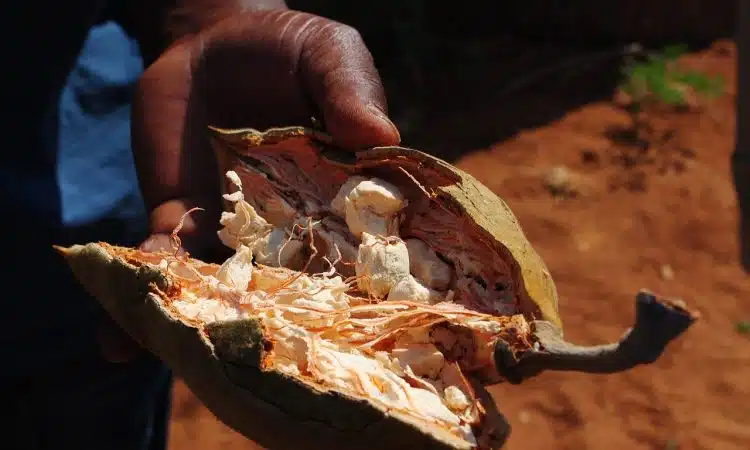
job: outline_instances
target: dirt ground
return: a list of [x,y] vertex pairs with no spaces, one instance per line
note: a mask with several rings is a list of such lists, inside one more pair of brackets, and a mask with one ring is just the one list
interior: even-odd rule
[[[494,53],[470,73],[447,69],[433,72],[417,112],[404,107],[408,102],[384,73],[393,98],[403,98],[394,115],[404,130],[404,144],[420,147],[456,162],[508,201],[531,241],[547,263],[557,283],[567,338],[586,345],[616,340],[633,320],[633,296],[640,287],[683,298],[702,314],[702,320],[671,346],[658,363],[615,376],[546,373],[519,386],[502,386],[492,389],[495,399],[514,427],[507,449],[741,449],[750,447],[750,337],[737,332],[736,323],[750,318],[750,278],[738,266],[736,234],[736,202],[728,168],[734,133],[735,57],[732,43],[718,42],[708,49],[687,56],[685,63],[726,77],[726,94],[699,112],[650,111],[647,116],[654,130],[645,146],[620,139],[629,117],[612,102],[613,66],[577,62],[551,79],[531,81],[515,92],[503,88],[505,80],[535,72],[529,68],[553,55],[566,59],[565,53],[551,47],[534,60],[523,51],[492,50],[516,56],[504,60]],[[178,381],[176,385],[170,449],[258,448],[222,425]],[[553,183],[564,195],[553,196],[547,184],[553,172],[558,179]]]

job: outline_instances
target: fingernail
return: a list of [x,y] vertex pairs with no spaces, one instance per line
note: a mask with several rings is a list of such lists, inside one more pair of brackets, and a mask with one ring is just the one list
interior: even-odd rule
[[400,133],[397,127],[390,119],[384,111],[380,109],[377,105],[373,104],[368,104],[368,109],[371,113],[377,117],[390,128],[397,138],[397,143],[400,143],[401,139]]

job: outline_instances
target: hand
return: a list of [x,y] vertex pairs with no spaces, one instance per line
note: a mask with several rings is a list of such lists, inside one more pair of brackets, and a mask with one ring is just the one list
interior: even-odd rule
[[309,124],[311,117],[322,119],[327,131],[341,147],[355,149],[379,145],[394,145],[400,142],[399,132],[388,118],[385,95],[371,56],[357,32],[352,28],[321,17],[294,11],[275,10],[245,13],[222,21],[197,35],[175,44],[149,67],[140,81],[133,107],[133,149],[144,198],[150,211],[150,236],[140,247],[149,251],[170,247],[169,235],[186,212],[195,206],[205,209],[186,217],[180,236],[184,248],[197,257],[211,260],[215,250],[221,247],[216,234],[221,207],[218,169],[208,142],[207,126],[263,128]]
[[147,70],[139,84],[133,114],[133,146],[143,194],[151,213],[150,219],[151,233],[169,235],[185,212],[194,207],[205,208],[186,219],[180,236],[187,249],[198,257],[210,259],[212,249],[219,247],[216,233],[220,211],[220,181],[208,140],[207,126],[266,128],[270,127],[309,124],[311,117],[322,118],[327,131],[340,146],[353,149],[377,145],[396,145],[400,139],[397,129],[386,116],[386,101],[381,83],[370,54],[357,32],[349,27],[318,16],[289,10],[276,10],[245,13],[222,21],[201,33],[173,46]]

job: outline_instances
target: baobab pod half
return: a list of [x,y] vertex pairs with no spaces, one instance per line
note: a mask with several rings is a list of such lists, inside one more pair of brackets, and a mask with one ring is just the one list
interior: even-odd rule
[[514,215],[502,200],[470,176],[443,161],[411,149],[392,147],[348,153],[335,148],[327,136],[301,127],[266,130],[212,130],[217,159],[226,182],[219,237],[235,254],[218,266],[176,253],[148,253],[98,242],[61,249],[79,280],[130,335],[172,367],[219,419],[267,448],[389,448],[484,449],[501,448],[510,430],[484,386],[505,381],[516,383],[545,369],[615,372],[657,359],[669,341],[686,329],[696,317],[679,302],[662,300],[644,292],[639,295],[636,325],[619,344],[589,348],[564,343],[555,287],[547,268],[525,237]]

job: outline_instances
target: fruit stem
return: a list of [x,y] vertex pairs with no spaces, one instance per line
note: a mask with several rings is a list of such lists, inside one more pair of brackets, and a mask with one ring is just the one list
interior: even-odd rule
[[516,357],[505,343],[499,342],[495,348],[495,364],[501,375],[511,383],[516,384],[545,370],[570,371],[604,374],[626,371],[639,365],[653,363],[662,355],[668,343],[675,339],[691,326],[699,317],[697,313],[689,311],[682,302],[661,298],[645,290],[641,290],[636,296],[636,314],[634,326],[616,343],[593,346],[579,346],[564,341],[560,329],[551,323],[544,321],[534,321],[534,334],[538,343],[537,347]]

